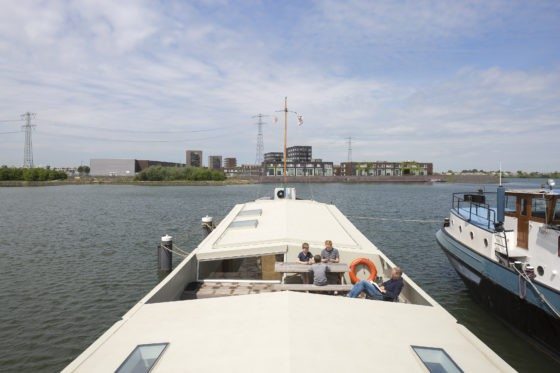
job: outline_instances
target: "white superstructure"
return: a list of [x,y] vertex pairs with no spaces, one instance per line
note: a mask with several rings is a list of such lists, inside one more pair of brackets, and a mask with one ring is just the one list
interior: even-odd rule
[[[394,264],[349,221],[335,206],[308,200],[295,200],[295,192],[268,200],[260,200],[236,205],[220,223],[176,269],[158,285],[64,370],[70,372],[124,371],[132,364],[141,368],[152,366],[152,372],[308,372],[312,371],[339,372],[352,370],[427,371],[428,366],[445,368],[449,371],[514,371],[504,361],[461,325],[408,277],[404,275],[405,285],[398,302],[386,302],[294,291],[281,291],[286,284],[297,290],[301,276],[275,272],[275,264],[279,262],[295,262],[303,241],[309,243],[313,254],[319,254],[326,239],[330,239],[339,251],[341,262],[349,263],[356,258],[369,258],[375,265],[379,276],[388,279]],[[350,282],[347,272],[341,282]]]

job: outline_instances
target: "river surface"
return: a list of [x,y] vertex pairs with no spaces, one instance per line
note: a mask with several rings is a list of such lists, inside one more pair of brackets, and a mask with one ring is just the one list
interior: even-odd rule
[[[162,235],[171,234],[180,248],[191,250],[204,238],[199,219],[207,213],[219,221],[237,203],[241,203],[272,192],[273,185],[257,185],[206,187],[160,187],[88,185],[27,188],[0,188],[0,371],[37,372],[59,371],[95,340],[158,283],[156,247]],[[524,371],[560,371],[560,366],[473,301],[463,284],[436,243],[434,235],[449,212],[452,192],[476,190],[480,185],[452,184],[415,185],[392,184],[296,184],[299,197],[334,203],[372,241],[438,302],[517,370]],[[175,257],[174,265],[181,259]]]

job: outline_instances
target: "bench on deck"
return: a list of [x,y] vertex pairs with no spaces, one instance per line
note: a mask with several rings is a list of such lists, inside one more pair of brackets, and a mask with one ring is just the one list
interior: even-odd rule
[[347,292],[351,290],[353,285],[348,284],[346,285],[335,284],[331,284],[323,286],[319,286],[311,284],[276,284],[273,286],[275,290],[279,290],[302,291],[340,291]]

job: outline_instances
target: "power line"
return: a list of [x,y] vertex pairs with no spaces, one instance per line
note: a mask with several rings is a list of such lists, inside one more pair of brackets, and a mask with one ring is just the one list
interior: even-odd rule
[[4,132],[0,132],[0,134],[9,134],[20,133],[23,131],[19,130],[21,131],[12,131]]
[[193,130],[141,130],[133,129],[111,128],[69,123],[65,122],[59,122],[43,120],[40,122],[43,123],[43,122],[56,127],[69,127],[77,129],[89,129],[110,132],[133,133],[156,134],[163,134],[170,133],[168,134],[181,133],[189,133],[208,132],[221,130],[227,128],[231,128],[234,126],[225,126],[209,128]]
[[7,122],[21,122],[21,119],[16,119],[18,120],[13,119],[15,120],[0,120],[0,122],[4,123]]
[[23,168],[33,168],[33,161],[32,138],[32,128],[37,126],[31,124],[31,118],[35,118],[36,114],[28,112],[20,116],[25,119],[27,123],[21,127],[25,130],[25,138],[24,157],[24,161]]

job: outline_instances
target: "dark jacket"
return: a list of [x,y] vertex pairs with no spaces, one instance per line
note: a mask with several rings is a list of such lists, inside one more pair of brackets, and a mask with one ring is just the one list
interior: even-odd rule
[[384,295],[384,300],[393,301],[397,299],[404,285],[404,283],[402,277],[396,280],[391,279],[383,283],[386,292]]

